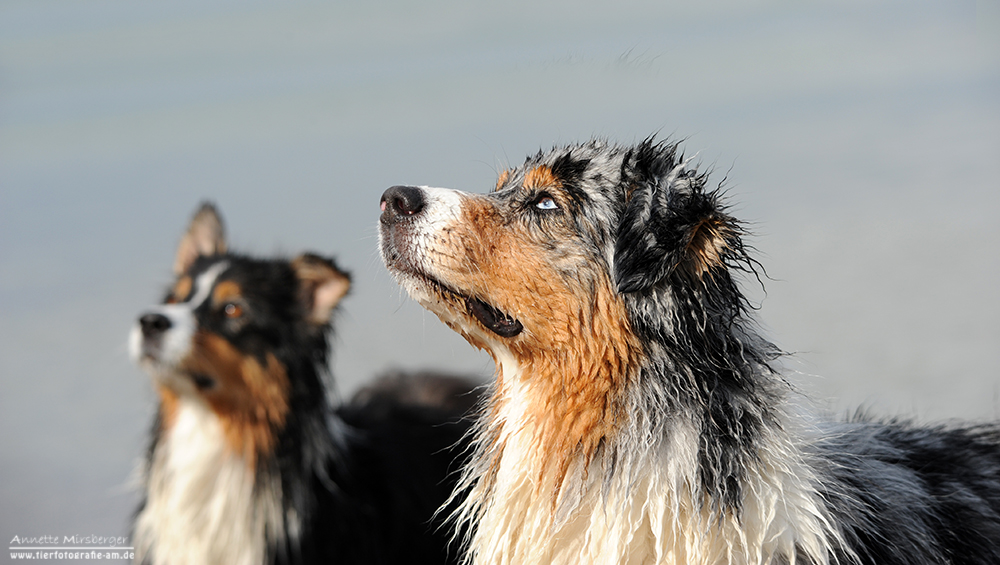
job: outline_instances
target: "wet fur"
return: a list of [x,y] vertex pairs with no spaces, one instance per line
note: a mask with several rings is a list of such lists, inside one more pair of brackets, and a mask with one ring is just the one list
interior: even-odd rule
[[822,421],[803,413],[780,369],[780,350],[762,336],[738,282],[760,272],[743,241],[744,229],[728,210],[721,189],[710,188],[707,175],[688,167],[676,144],[649,140],[630,147],[597,140],[536,154],[519,167],[502,173],[493,194],[479,195],[422,187],[395,187],[384,194],[380,241],[383,259],[398,281],[413,297],[496,361],[498,378],[475,434],[474,454],[460,484],[458,522],[463,525],[469,561],[476,563],[619,563],[756,564],[768,563],[963,564],[1000,562],[1000,428],[997,424],[929,426],[859,417],[846,422]]

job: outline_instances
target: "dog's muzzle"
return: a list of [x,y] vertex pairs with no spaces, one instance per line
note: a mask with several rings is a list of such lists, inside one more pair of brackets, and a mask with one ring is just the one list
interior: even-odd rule
[[156,312],[150,312],[140,316],[133,331],[132,355],[136,361],[146,359],[159,361],[163,354],[165,336],[174,325],[168,317],[162,313]]
[[391,269],[407,272],[429,282],[437,291],[453,295],[464,301],[467,314],[478,320],[484,327],[498,336],[508,338],[516,336],[522,332],[523,327],[520,321],[484,301],[464,295],[451,289],[447,282],[435,279],[405,250],[413,244],[408,242],[415,224],[419,220],[433,221],[434,211],[428,212],[428,208],[436,206],[437,215],[442,209],[439,191],[444,194],[455,194],[441,189],[430,189],[430,194],[420,187],[396,185],[383,192],[380,202],[382,231],[382,244],[383,258]]
[[196,324],[194,317],[186,305],[167,304],[142,314],[135,323],[129,337],[129,346],[132,359],[138,363],[151,362],[158,365],[175,366],[189,353]]

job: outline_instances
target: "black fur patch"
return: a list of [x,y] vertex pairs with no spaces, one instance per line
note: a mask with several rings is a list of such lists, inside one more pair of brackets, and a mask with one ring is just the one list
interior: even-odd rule
[[706,176],[695,172],[680,170],[683,157],[678,155],[676,144],[657,144],[650,140],[629,151],[622,165],[622,181],[627,203],[617,229],[614,252],[615,262],[615,278],[620,293],[640,292],[658,283],[679,267],[694,260],[691,246],[704,222],[711,221],[729,225],[734,230],[738,231],[736,223],[724,213],[718,192],[705,191]]
[[579,187],[580,181],[589,164],[589,159],[573,157],[572,153],[566,153],[555,160],[551,166],[552,173],[560,182],[562,188],[571,201],[571,208],[578,208],[587,204],[590,199],[586,191]]

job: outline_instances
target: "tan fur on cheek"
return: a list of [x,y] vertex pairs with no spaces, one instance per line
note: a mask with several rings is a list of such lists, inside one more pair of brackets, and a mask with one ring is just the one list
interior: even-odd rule
[[[556,252],[525,224],[501,221],[497,208],[487,199],[467,201],[461,222],[454,225],[447,249],[438,249],[447,283],[470,293],[522,322],[525,330],[518,336],[500,341],[528,380],[518,389],[528,396],[519,400],[526,403],[525,422],[521,422],[530,432],[543,476],[535,478],[539,492],[557,493],[573,462],[582,458],[584,468],[596,455],[603,441],[616,433],[621,417],[625,384],[640,364],[641,347],[628,322],[625,307],[606,274],[584,250],[563,244]],[[489,350],[498,359],[489,342],[499,340],[483,329],[485,339],[461,331],[472,344]],[[567,242],[577,241],[568,234],[560,238],[559,225],[551,225],[548,237]],[[504,386],[501,381],[494,407],[512,400],[503,396]],[[499,374],[500,380],[518,377]],[[545,176],[540,167],[534,177]]]
[[202,331],[195,334],[193,352],[185,367],[188,372],[207,375],[217,380],[215,386],[201,393],[221,421],[230,447],[233,451],[247,457],[253,464],[258,456],[269,454],[275,446],[277,430],[283,428],[288,412],[289,381],[285,369],[273,354],[268,353],[263,366],[258,359],[243,354],[222,337]]
[[530,395],[527,400],[536,428],[536,440],[542,468],[548,476],[539,477],[539,485],[547,485],[557,493],[571,467],[578,458],[585,469],[596,456],[603,441],[616,435],[623,418],[624,390],[628,380],[634,376],[640,363],[641,347],[624,318],[624,307],[606,285],[599,285],[596,295],[571,294],[560,296],[558,307],[577,314],[577,318],[558,320],[557,327],[543,328],[540,332],[550,332],[562,341],[540,350],[527,341],[515,344],[512,348],[526,375],[531,375],[526,391]]

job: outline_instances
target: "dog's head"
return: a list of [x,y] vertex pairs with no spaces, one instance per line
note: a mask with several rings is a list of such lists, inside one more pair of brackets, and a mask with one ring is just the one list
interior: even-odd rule
[[292,260],[264,260],[228,253],[222,223],[213,205],[206,204],[197,212],[179,246],[173,268],[177,278],[161,304],[141,314],[130,334],[131,357],[152,376],[161,396],[161,425],[168,426],[179,402],[195,402],[210,408],[220,419],[236,452],[261,452],[273,448],[273,430],[283,428],[293,394],[323,394],[318,380],[300,377],[303,373],[315,376],[316,367],[326,365],[327,337],[332,310],[349,289],[350,279],[332,260],[306,253]]
[[636,348],[638,327],[656,319],[659,328],[670,318],[669,306],[671,289],[697,289],[725,283],[734,258],[743,254],[738,223],[727,214],[717,191],[705,190],[706,176],[687,168],[675,145],[649,141],[625,148],[598,141],[558,149],[529,158],[522,166],[502,173],[492,194],[480,195],[436,188],[397,186],[385,191],[381,204],[381,253],[389,269],[412,296],[472,342],[502,359],[510,352],[519,362],[543,352],[576,352],[598,355],[601,348]]

